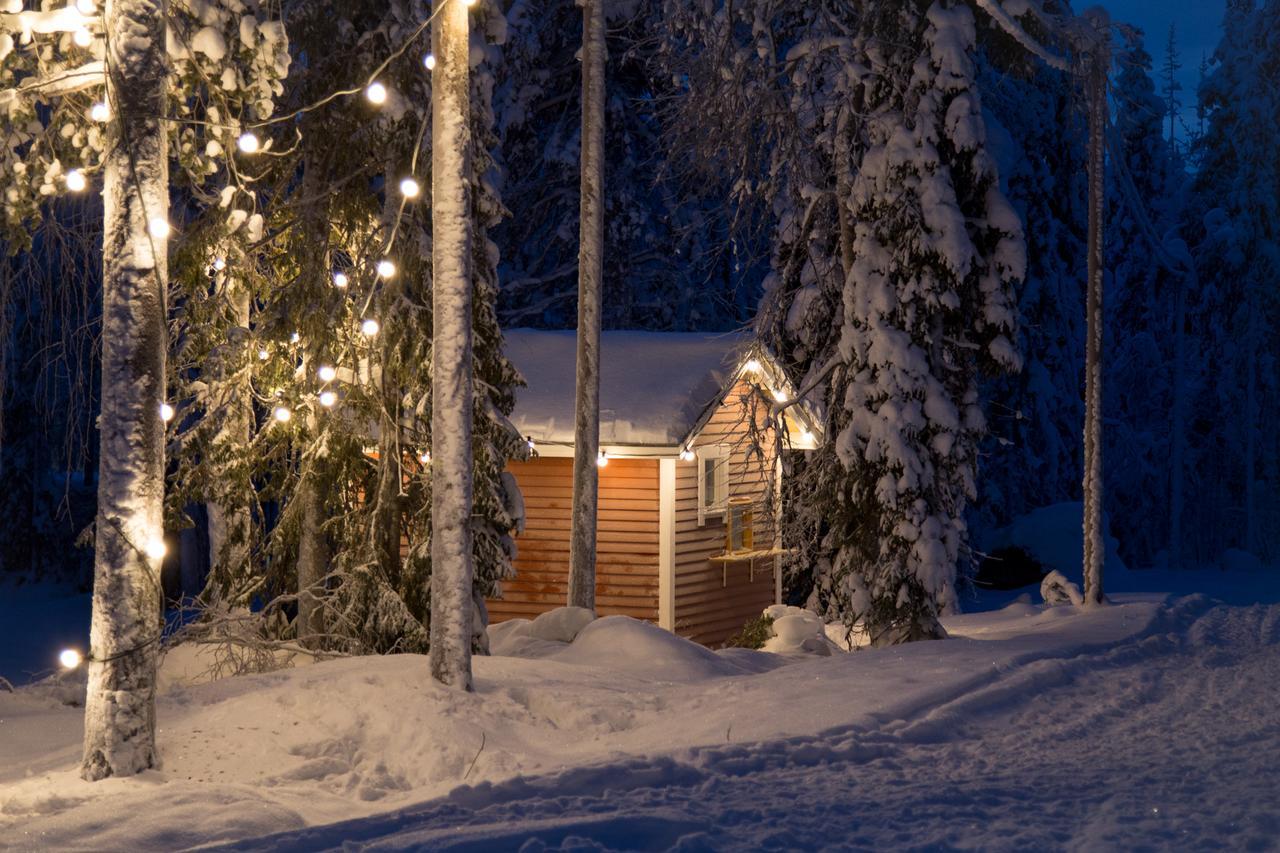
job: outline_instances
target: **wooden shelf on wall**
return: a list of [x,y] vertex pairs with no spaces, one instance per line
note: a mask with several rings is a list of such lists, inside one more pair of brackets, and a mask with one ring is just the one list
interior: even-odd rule
[[727,587],[727,570],[730,563],[745,562],[749,564],[749,581],[754,581],[754,565],[756,560],[787,555],[793,552],[789,549],[772,548],[721,554],[708,558],[710,562],[722,564],[722,587]]

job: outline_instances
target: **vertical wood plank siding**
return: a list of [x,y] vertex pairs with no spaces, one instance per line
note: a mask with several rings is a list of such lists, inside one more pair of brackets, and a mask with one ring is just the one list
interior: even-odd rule
[[[626,615],[655,622],[658,617],[659,505],[658,461],[654,459],[614,459],[600,471],[600,488],[597,565],[597,614],[602,615]],[[526,529],[517,538],[516,578],[503,583],[502,597],[487,602],[492,623],[516,617],[530,618],[566,603],[572,490],[572,458],[544,457],[524,462],[512,461],[508,465],[523,493],[526,511]]]
[[[701,527],[698,523],[698,462],[679,461],[676,470],[675,569],[675,633],[712,647],[720,646],[741,629],[746,621],[757,616],[775,600],[774,559],[757,559],[753,575],[747,562],[729,563],[727,585],[723,584],[722,564],[709,562],[709,558],[725,552],[725,526],[723,516],[708,516]],[[766,408],[755,395],[756,405],[751,404],[753,390],[741,380],[730,392],[694,442],[695,446],[723,444],[730,448],[728,491],[729,497],[750,497],[754,503],[754,537],[757,550],[774,547],[776,525],[771,504],[767,500],[776,481],[772,430],[762,436],[763,455],[756,453],[751,438],[753,416],[758,429],[764,430]]]

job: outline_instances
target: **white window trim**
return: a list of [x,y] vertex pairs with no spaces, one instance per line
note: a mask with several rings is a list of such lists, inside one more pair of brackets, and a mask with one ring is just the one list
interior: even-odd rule
[[[698,516],[698,526],[704,526],[708,517],[723,517],[727,509],[729,470],[731,455],[730,448],[726,445],[707,445],[697,448]],[[706,486],[704,462],[708,460],[717,460],[715,467],[715,487],[718,493],[716,503],[708,506],[706,500]]]

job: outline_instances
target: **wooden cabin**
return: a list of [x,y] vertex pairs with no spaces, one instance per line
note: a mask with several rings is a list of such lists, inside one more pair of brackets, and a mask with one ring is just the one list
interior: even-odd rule
[[[812,449],[817,425],[812,412],[797,405],[782,412],[782,432],[771,426],[770,409],[776,400],[788,400],[795,392],[769,355],[740,335],[614,331],[601,335],[601,448],[596,601],[599,615],[622,614],[650,621],[705,645],[720,646],[781,596],[779,558],[784,552],[775,517],[781,473],[780,448]],[[574,428],[575,332],[515,330],[506,332],[507,352],[529,385],[518,393],[512,421],[533,443],[535,458],[509,463],[524,496],[525,518],[517,540],[516,579],[504,582],[500,598],[488,602],[491,621],[531,617],[567,603]]]

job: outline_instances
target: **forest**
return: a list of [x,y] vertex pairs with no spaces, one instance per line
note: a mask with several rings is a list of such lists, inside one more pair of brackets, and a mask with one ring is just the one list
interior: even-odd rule
[[[125,775],[153,765],[155,748],[118,728],[132,714],[154,729],[154,656],[162,642],[211,634],[262,655],[297,647],[328,655],[428,653],[436,681],[471,690],[471,656],[489,653],[485,605],[514,577],[526,502],[508,466],[540,452],[511,422],[523,388],[537,383],[509,358],[503,330],[578,330],[578,416],[569,603],[593,609],[601,329],[743,335],[777,361],[788,385],[821,416],[822,442],[782,456],[787,486],[768,498],[781,520],[783,600],[882,645],[947,636],[940,618],[961,611],[996,532],[1046,506],[1082,504],[1085,600],[1102,602],[1104,537],[1133,570],[1269,569],[1280,563],[1280,458],[1277,271],[1280,255],[1280,1],[1227,0],[1220,45],[1200,63],[1197,91],[1181,92],[1177,40],[1059,0],[439,0],[0,0],[0,242],[0,578],[13,585],[61,582],[95,593],[84,776]],[[763,417],[778,424],[793,401],[776,399]]]

